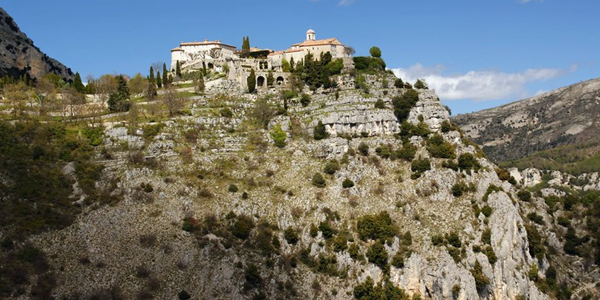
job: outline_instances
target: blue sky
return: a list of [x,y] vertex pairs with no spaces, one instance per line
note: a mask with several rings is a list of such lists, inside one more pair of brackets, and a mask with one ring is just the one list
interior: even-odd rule
[[600,77],[600,1],[596,0],[263,0],[182,0],[176,1],[140,0],[0,0],[0,4],[42,51],[86,77],[114,73],[133,75],[138,72],[145,75],[153,62],[170,62],[170,50],[183,41],[214,39],[240,47],[244,36],[249,36],[252,46],[280,50],[304,39],[306,30],[310,27],[316,31],[317,39],[335,37],[356,49],[356,55],[368,55],[368,49],[375,45],[380,47],[388,67],[410,82],[423,77],[455,114],[484,109],[592,78]]

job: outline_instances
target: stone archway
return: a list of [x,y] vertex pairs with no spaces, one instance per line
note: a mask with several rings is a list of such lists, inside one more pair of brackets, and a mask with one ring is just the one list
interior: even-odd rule
[[260,87],[264,86],[265,82],[265,77],[261,76],[258,76],[257,79],[257,86]]
[[282,76],[278,76],[276,79],[276,85],[283,85],[284,83],[284,78]]

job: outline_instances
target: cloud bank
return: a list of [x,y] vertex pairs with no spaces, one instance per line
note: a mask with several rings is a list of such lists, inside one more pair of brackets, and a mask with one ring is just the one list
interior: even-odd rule
[[498,71],[470,71],[464,74],[446,75],[442,74],[445,68],[442,64],[428,67],[420,64],[416,64],[406,69],[400,68],[392,69],[396,76],[405,81],[413,83],[418,79],[424,79],[428,84],[430,89],[434,89],[439,96],[445,100],[450,100],[467,99],[479,101],[515,98],[523,98],[532,95],[525,86],[529,83],[548,80],[576,70],[577,66],[573,66],[570,70],[554,69],[547,68],[541,69],[529,69],[522,72],[513,73],[509,73]]

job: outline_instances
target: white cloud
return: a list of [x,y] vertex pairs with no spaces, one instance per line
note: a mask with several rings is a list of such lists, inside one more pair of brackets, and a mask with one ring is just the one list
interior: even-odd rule
[[523,4],[531,2],[539,2],[541,3],[545,1],[543,0],[518,0],[518,3]]
[[472,71],[462,74],[447,75],[443,74],[445,67],[442,65],[427,67],[420,64],[416,64],[406,69],[401,68],[391,69],[395,74],[403,80],[413,83],[418,79],[424,79],[432,90],[433,88],[439,96],[445,100],[469,99],[481,101],[526,97],[532,95],[526,88],[527,83],[547,80],[561,76],[569,72],[574,72],[578,67],[574,65],[569,70],[553,69],[529,69],[522,72],[514,73],[509,73],[498,71]]
[[338,4],[338,6],[348,6],[355,2],[355,0],[341,0]]

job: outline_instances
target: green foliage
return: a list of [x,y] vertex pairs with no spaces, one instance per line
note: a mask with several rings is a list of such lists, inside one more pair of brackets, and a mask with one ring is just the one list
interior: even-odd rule
[[419,99],[418,92],[411,89],[406,91],[400,96],[396,96],[392,98],[392,102],[394,109],[394,113],[398,120],[402,122],[408,118],[411,109],[415,106]]
[[372,74],[376,74],[385,71],[386,64],[382,58],[378,57],[355,56],[357,57],[353,57],[353,61],[355,66],[355,69],[361,72]]
[[324,178],[321,174],[322,173],[318,173],[318,172],[314,174],[311,181],[312,185],[319,188],[322,188],[326,186],[326,182]]
[[73,88],[79,93],[85,93],[86,91],[86,89],[84,85],[83,84],[80,74],[77,72],[76,71],[72,85]]
[[290,227],[288,227],[284,232],[284,237],[288,243],[288,244],[293,245],[295,245],[299,240],[298,234],[296,230],[294,228]]
[[285,59],[283,59],[282,62],[282,71],[285,72],[291,72],[291,67],[289,62]]
[[490,282],[483,272],[481,264],[477,260],[471,272],[472,275],[475,280],[477,292],[482,293]]
[[331,227],[330,223],[325,221],[326,222],[320,222],[320,223],[318,227],[319,231],[321,231],[323,236],[326,240],[330,239],[338,232],[333,228]]
[[490,228],[486,228],[482,233],[481,238],[481,242],[485,244],[490,245],[491,243],[491,230]]
[[376,58],[380,58],[381,56],[381,51],[379,47],[374,46],[370,48],[369,52],[372,57]]
[[236,193],[238,191],[238,187],[234,184],[230,184],[228,188],[228,191],[232,193]]
[[462,196],[463,192],[467,189],[467,187],[465,183],[461,181],[453,185],[451,189],[453,196],[458,197]]
[[247,284],[253,288],[257,288],[261,286],[262,282],[262,278],[260,274],[260,272],[257,266],[253,264],[248,264],[244,270],[244,276]]
[[345,188],[349,188],[354,187],[355,183],[351,180],[349,178],[345,178],[343,182],[342,183],[342,187]]
[[400,159],[402,159],[406,161],[412,161],[414,158],[416,154],[417,149],[414,145],[409,142],[405,143],[404,143],[403,147],[397,150],[396,153],[396,157]]
[[350,245],[348,249],[349,256],[353,259],[357,259],[359,255],[359,246],[356,244],[354,243]]
[[324,171],[326,173],[332,175],[340,169],[340,167],[338,161],[334,159],[329,161],[325,164]]
[[151,140],[160,133],[163,128],[167,126],[163,123],[155,123],[157,124],[153,124],[147,125],[142,128],[143,130],[143,137],[147,140]]
[[90,145],[93,146],[98,146],[102,144],[104,135],[104,128],[102,127],[87,127],[82,130],[83,135],[87,138]]
[[311,98],[310,95],[306,94],[307,93],[302,93],[301,96],[300,102],[303,107],[307,107],[310,103],[311,102]]
[[388,254],[383,244],[380,240],[379,240],[372,244],[369,248],[366,253],[366,257],[367,257],[369,262],[374,264],[376,265],[383,270],[387,267]]
[[493,210],[490,206],[486,205],[481,209],[481,211],[485,217],[489,217],[492,214]]
[[404,120],[401,125],[402,130],[400,134],[402,138],[409,138],[413,136],[420,136],[425,138],[426,137],[431,133],[426,123],[422,122],[416,125],[414,125],[406,120]]
[[123,76],[120,75],[115,77],[117,84],[117,91],[110,94],[107,103],[108,107],[111,112],[124,112],[129,110],[131,104],[130,101],[130,94],[129,89],[125,80]]
[[517,191],[517,197],[521,200],[527,202],[529,202],[531,199],[531,192],[530,192],[527,190],[522,189],[521,191],[520,189],[518,193]]
[[462,153],[458,158],[458,167],[462,170],[466,170],[470,172],[470,170],[474,170],[476,173],[481,167],[481,166],[477,160],[472,154],[468,153]]
[[462,245],[460,237],[456,232],[452,232],[446,235],[446,239],[450,245],[456,248],[461,248]]
[[431,238],[432,243],[434,246],[438,246],[443,244],[444,242],[444,237],[440,235],[433,235]]
[[311,53],[306,54],[302,64],[295,67],[294,72],[299,75],[304,83],[309,86],[311,90],[315,90],[320,87],[329,88],[332,84],[329,77],[332,75],[331,70],[335,71],[336,67],[332,65],[329,65],[332,61],[331,53],[327,52],[321,54],[320,59],[316,60]]
[[411,170],[413,173],[412,178],[413,176],[413,179],[419,178],[422,174],[423,173],[431,169],[431,164],[429,159],[417,159],[412,161],[411,166]]
[[162,88],[163,84],[161,75],[160,71],[157,71],[156,74],[156,85],[158,88]]
[[396,79],[395,79],[394,83],[394,87],[399,88],[404,88],[404,81],[403,83],[402,79],[398,78]]
[[529,253],[534,257],[541,259],[545,256],[545,252],[544,241],[541,235],[535,226],[526,225],[525,228],[526,228],[529,245]]
[[251,69],[249,76],[247,78],[247,87],[248,93],[253,93],[256,89],[256,77],[254,69]]
[[191,298],[191,296],[187,291],[183,290],[181,291],[177,294],[178,298],[178,299],[183,300],[187,300]]
[[275,146],[279,148],[283,148],[287,145],[286,141],[287,137],[287,132],[283,131],[280,124],[278,124],[272,127],[271,138],[273,139],[274,143]]
[[398,230],[396,226],[393,223],[391,218],[387,212],[383,211],[376,215],[365,215],[361,217],[357,220],[357,230],[359,237],[363,240],[371,239],[372,240],[385,240],[393,238],[397,234]]
[[273,86],[275,79],[273,73],[273,71],[271,70],[269,70],[267,76],[266,80],[267,82],[267,86]]
[[369,154],[369,147],[366,143],[362,142],[361,142],[358,147],[358,150],[360,154],[364,156],[368,156]]
[[454,159],[455,157],[455,149],[453,145],[448,142],[439,134],[436,134],[428,139],[427,145],[427,149],[432,156],[437,158],[441,158]]
[[244,215],[240,215],[233,225],[230,228],[231,233],[235,236],[243,240],[247,239],[250,235],[251,230],[255,227],[254,222],[251,217],[246,216]]
[[492,247],[490,246],[488,246],[483,249],[483,253],[488,257],[488,260],[491,265],[494,265],[497,261],[497,257]]
[[219,113],[220,115],[225,118],[232,118],[233,116],[233,112],[227,107],[224,108],[219,111]]
[[384,109],[386,108],[385,105],[384,101],[382,99],[378,99],[375,103],[375,106],[374,107],[378,109]]
[[325,125],[319,120],[318,124],[316,125],[314,129],[313,136],[315,140],[320,140],[328,137],[329,135],[329,134],[326,130]]
[[527,215],[527,216],[530,220],[539,225],[544,225],[545,223],[543,217],[534,212],[532,212]]
[[353,292],[354,298],[360,300],[409,300],[410,298],[403,290],[395,286],[391,282],[387,282],[383,285],[375,285],[373,280],[371,277],[367,277],[366,281],[354,287]]
[[343,68],[343,60],[341,59],[336,59],[334,60],[333,60],[326,65],[326,68],[331,76],[332,75],[340,74]]
[[414,85],[414,88],[417,89],[427,89],[427,87],[421,79],[418,79]]

